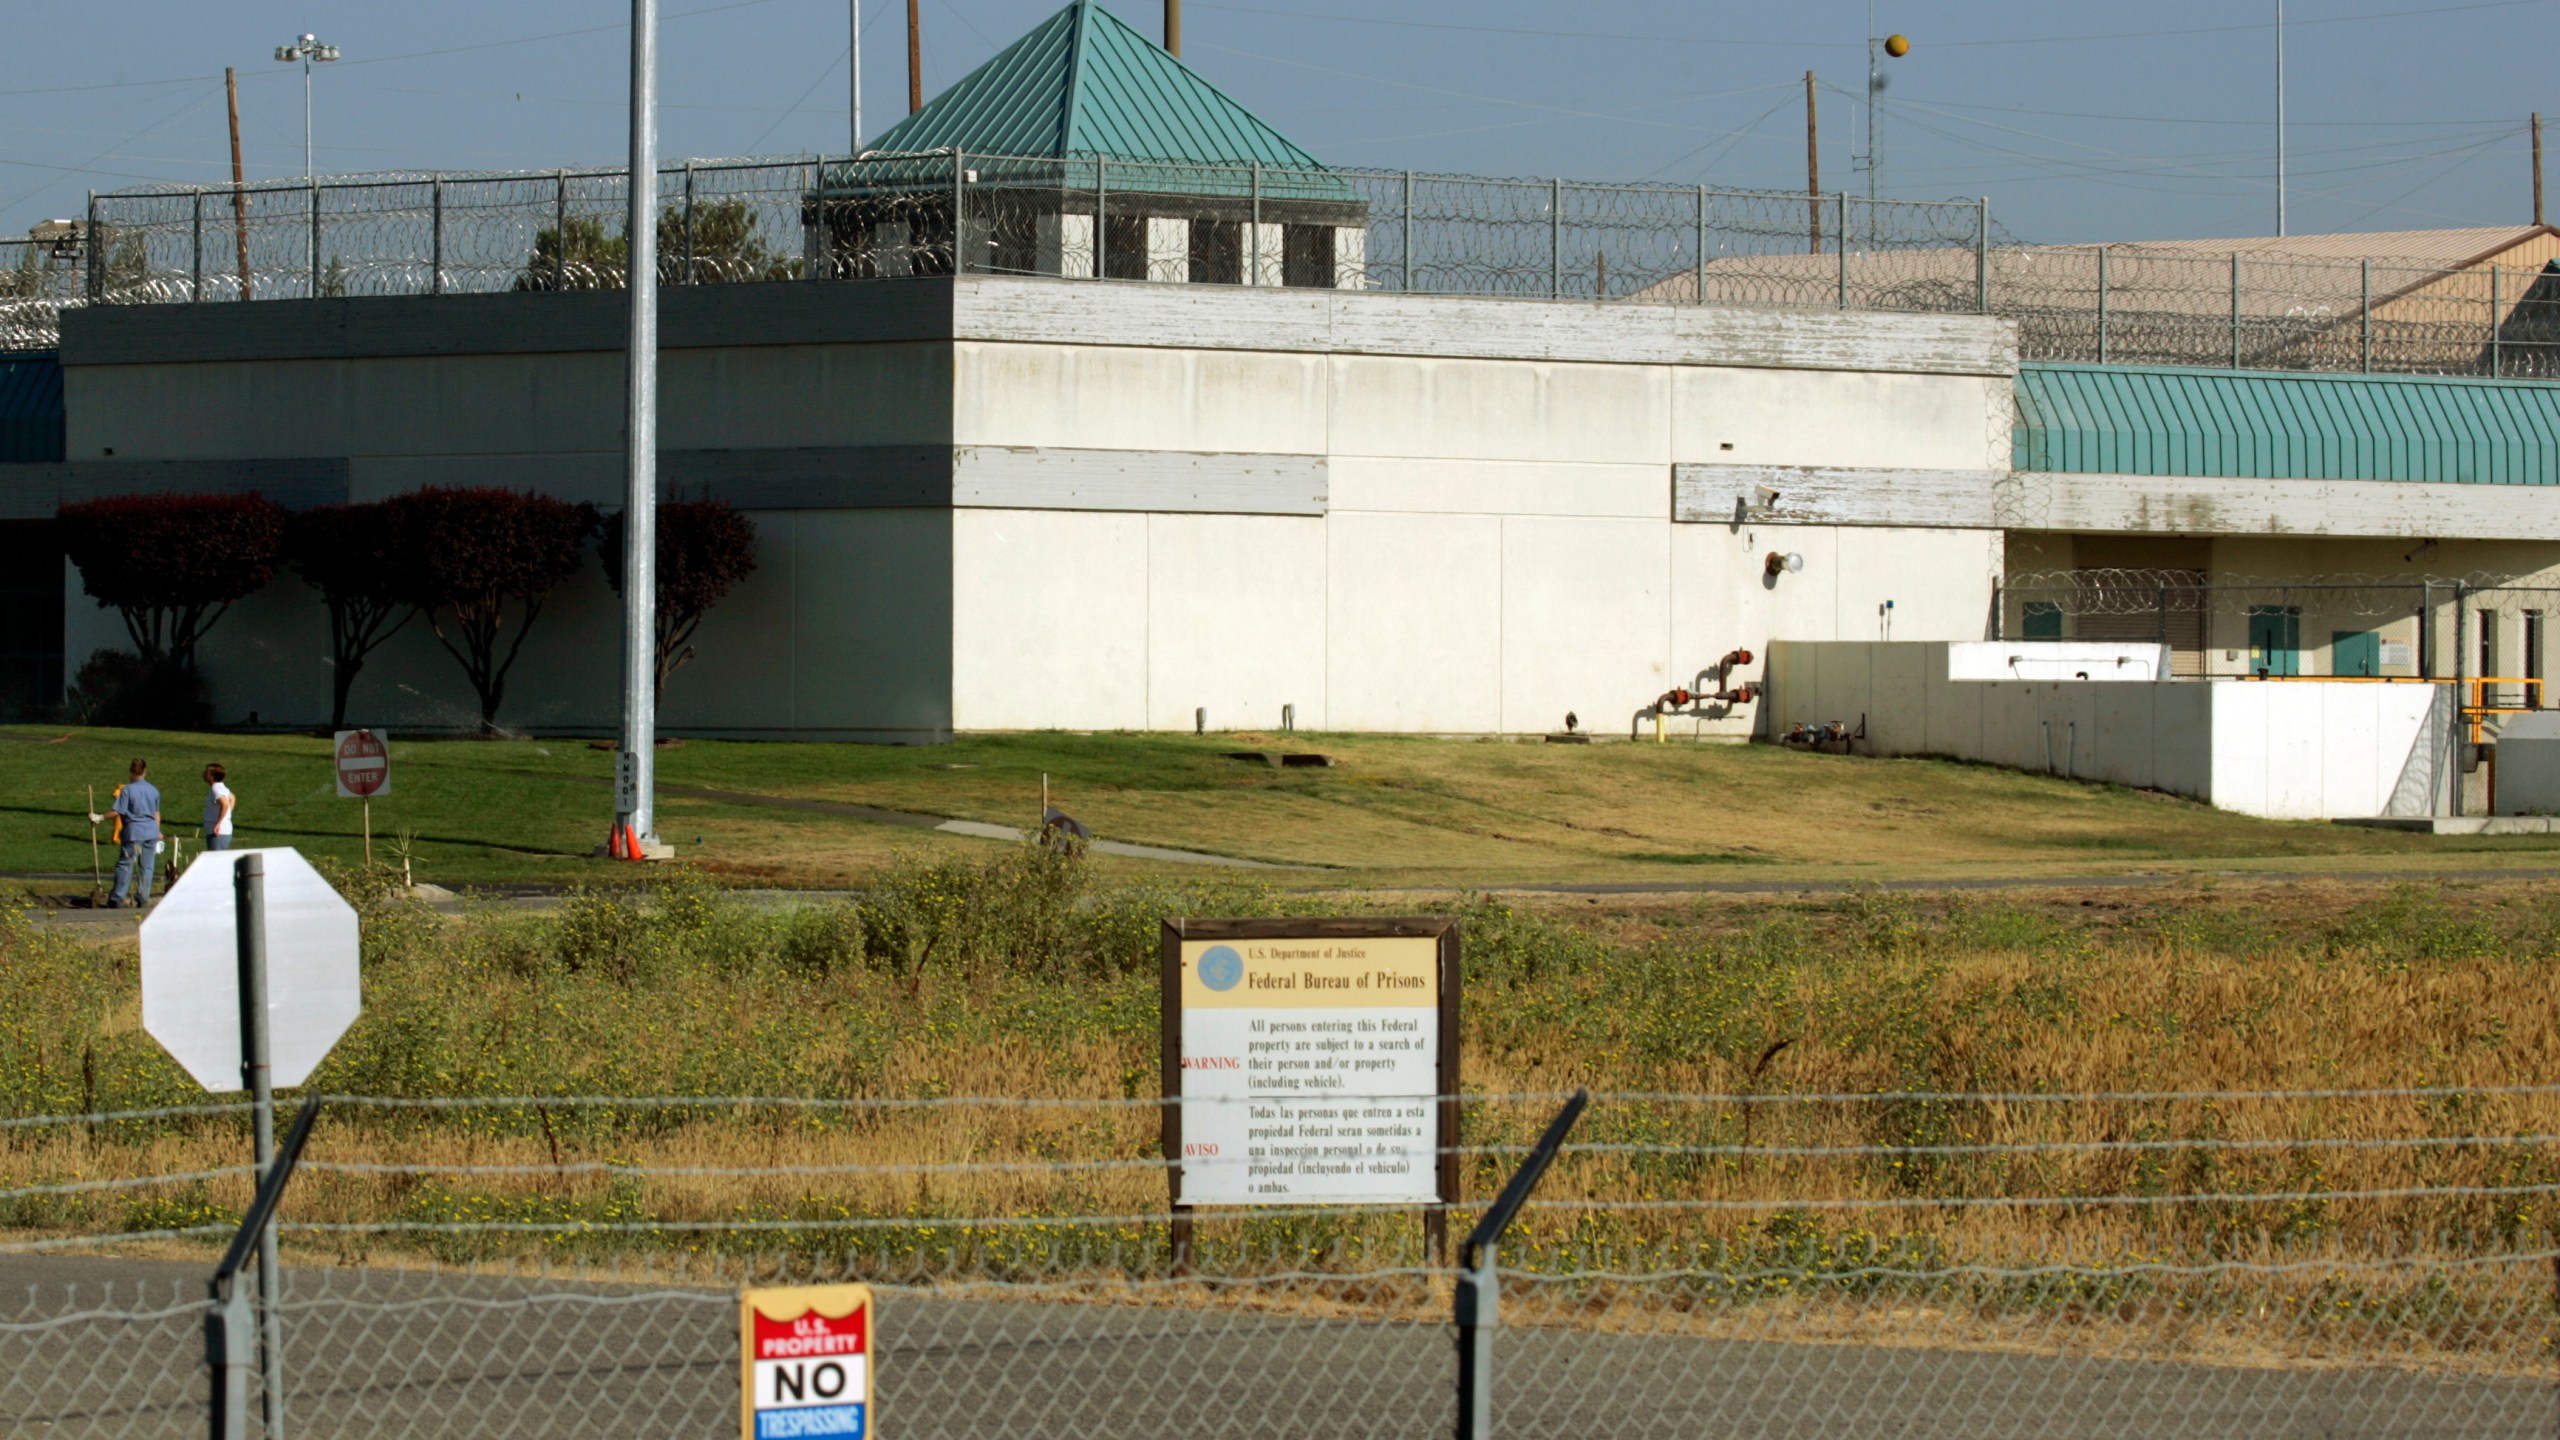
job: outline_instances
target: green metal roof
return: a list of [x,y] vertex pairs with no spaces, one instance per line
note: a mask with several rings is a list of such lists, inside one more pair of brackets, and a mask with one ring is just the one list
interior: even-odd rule
[[2020,470],[2200,477],[2346,479],[2560,486],[2560,385],[2549,382],[2080,365],[2026,365],[2018,376],[2014,464]]
[[65,415],[60,364],[53,353],[0,355],[0,462],[59,462],[65,458]]
[[992,155],[1065,159],[1086,157],[1322,170],[1322,164],[1097,3],[1075,0],[865,147],[889,154],[958,149]]

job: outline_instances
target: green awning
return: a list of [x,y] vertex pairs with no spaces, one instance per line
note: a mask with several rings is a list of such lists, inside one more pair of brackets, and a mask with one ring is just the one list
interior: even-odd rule
[[2013,464],[2020,470],[2198,477],[2382,480],[2513,485],[2560,485],[2560,382],[2425,377],[2222,371],[2147,367],[2039,364],[2022,366],[2016,385],[2018,412]]

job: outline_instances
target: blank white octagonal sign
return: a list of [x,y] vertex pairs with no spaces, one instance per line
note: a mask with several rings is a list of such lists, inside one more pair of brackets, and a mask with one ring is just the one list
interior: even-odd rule
[[250,854],[263,857],[271,1082],[277,1088],[302,1085],[360,1012],[358,917],[352,907],[294,849],[277,848],[201,853],[139,928],[144,1028],[209,1092],[242,1091],[235,865]]

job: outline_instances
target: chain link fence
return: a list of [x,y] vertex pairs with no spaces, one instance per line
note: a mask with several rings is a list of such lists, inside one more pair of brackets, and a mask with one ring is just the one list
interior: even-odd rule
[[[1408,171],[1189,165],[1103,158],[1049,159],[940,153],[693,161],[659,175],[656,237],[662,281],[676,285],[988,273],[1434,294],[1926,312],[1992,312],[2015,320],[2027,360],[2532,377],[2560,375],[2560,274],[2403,261],[2319,262],[2208,254],[2177,246],[2029,247],[1999,232],[1986,202],[1909,202],[1659,184],[1475,177]],[[586,169],[511,173],[398,173],[226,187],[144,187],[97,196],[65,277],[58,253],[0,272],[0,344],[49,345],[64,303],[163,303],[618,287],[627,268],[626,171]]]
[[[1493,1397],[1504,1430],[1601,1436],[2547,1436],[2560,1420],[2560,1250],[2553,1229],[2560,1086],[2498,1085],[2356,1092],[1600,1096],[1504,1243]],[[877,1403],[898,1435],[1445,1436],[1457,1407],[1452,1256],[1435,1253],[1417,1210],[1359,1206],[1194,1213],[1187,1248],[1175,1250],[1153,1100],[373,1100],[343,1096],[331,1106],[285,1204],[282,1362],[288,1422],[302,1434],[550,1436],[725,1433],[737,1418],[739,1288],[859,1280],[877,1295]],[[137,1117],[41,1117],[11,1129],[0,1236],[0,1310],[0,1429],[120,1438],[204,1433],[203,1281],[245,1193],[238,1107]],[[1560,1096],[1467,1096],[1462,1225],[1519,1162]],[[109,1148],[149,1164],[106,1174]]]
[[2542,684],[2550,657],[2550,618],[2560,615],[2560,587],[2520,583],[2512,576],[2490,572],[2401,578],[2349,572],[2262,576],[2167,567],[2087,568],[2014,572],[2001,581],[1994,638],[2152,643],[2170,646],[2172,674],[2487,681],[2479,700],[2493,706],[2540,708],[2555,701]]

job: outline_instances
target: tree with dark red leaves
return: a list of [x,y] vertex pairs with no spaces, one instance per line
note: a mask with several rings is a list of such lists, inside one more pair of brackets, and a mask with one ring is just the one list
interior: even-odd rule
[[[657,509],[656,557],[655,688],[661,698],[670,675],[696,654],[692,641],[704,615],[757,568],[758,535],[751,520],[724,501],[662,503]],[[617,593],[623,592],[626,539],[623,513],[617,512],[606,521],[600,550],[609,582]]]
[[285,560],[292,570],[321,595],[329,612],[333,668],[332,729],[344,729],[352,684],[372,651],[393,636],[417,614],[397,509],[390,501],[322,507],[292,516],[285,533]]
[[148,667],[194,676],[197,644],[231,604],[268,584],[278,568],[288,516],[281,506],[253,495],[127,496],[69,504],[57,510],[57,529],[65,552],[81,572],[85,593],[121,614],[137,654]]
[[479,699],[483,731],[494,731],[507,675],[550,594],[579,568],[584,545],[599,521],[593,507],[497,488],[427,488],[388,500],[407,560],[402,568],[407,601],[426,615],[437,638],[462,666]]

